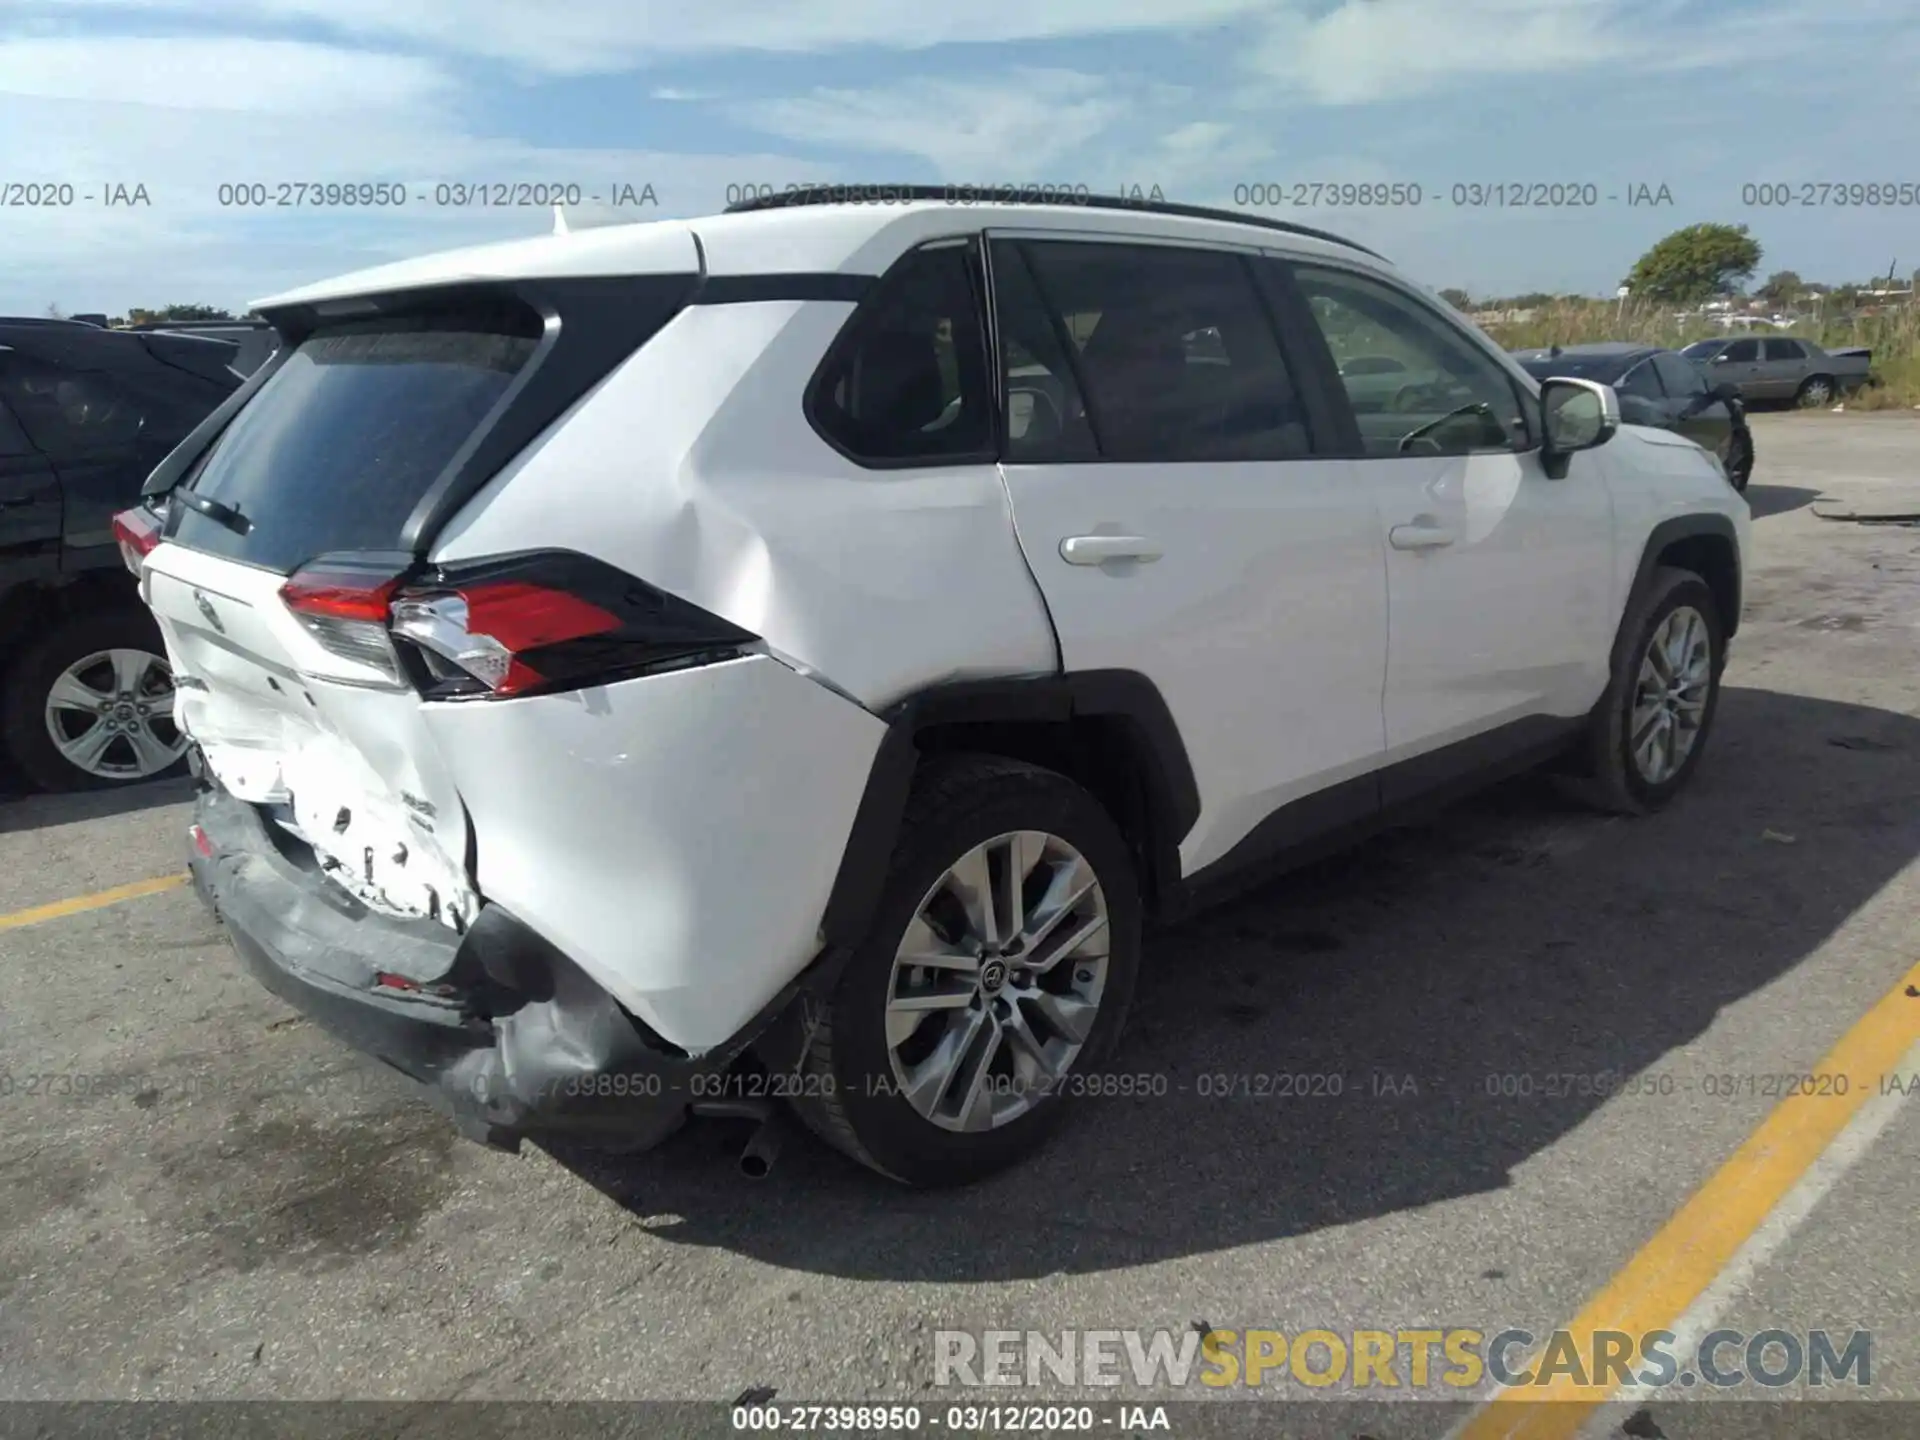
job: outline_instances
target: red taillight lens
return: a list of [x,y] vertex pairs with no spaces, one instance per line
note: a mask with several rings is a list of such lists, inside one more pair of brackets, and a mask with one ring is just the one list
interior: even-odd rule
[[335,554],[320,557],[290,576],[279,590],[282,599],[323,650],[377,669],[395,683],[411,678],[429,699],[500,698],[617,680],[665,667],[698,664],[734,655],[756,642],[755,635],[590,557],[563,551],[539,551],[443,567],[412,581],[413,557],[399,554]]
[[160,518],[143,505],[118,513],[113,517],[112,529],[121,554],[128,569],[136,576],[140,576],[145,558],[160,544],[162,526]]
[[622,628],[621,618],[577,595],[526,580],[479,580],[444,591],[406,596],[393,605],[393,632],[452,663],[500,697],[515,695],[560,677],[525,658],[531,653],[591,637],[613,635]]
[[374,668],[394,682],[401,680],[399,665],[387,629],[390,607],[405,564],[390,557],[322,557],[293,574],[280,588],[279,596],[321,647],[339,657]]
[[280,596],[289,608],[304,618],[369,621],[384,624],[388,616],[390,601],[398,586],[397,575],[321,569],[310,567],[291,576],[280,588]]
[[619,629],[621,622],[616,616],[576,595],[525,581],[503,580],[481,582],[456,590],[467,605],[469,631],[490,636],[509,650],[517,653]]
[[425,692],[434,699],[476,694],[498,698],[617,680],[668,665],[685,665],[737,653],[757,638],[722,619],[591,558],[574,553],[546,551],[450,567],[421,583],[404,587],[392,603],[392,634],[415,648],[432,680]]

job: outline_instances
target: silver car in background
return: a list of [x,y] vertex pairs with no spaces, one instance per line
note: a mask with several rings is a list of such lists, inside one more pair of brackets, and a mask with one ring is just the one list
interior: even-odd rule
[[1863,347],[1829,351],[1809,340],[1793,337],[1724,336],[1689,344],[1680,353],[1703,369],[1711,384],[1729,383],[1737,387],[1743,400],[1788,400],[1805,407],[1823,407],[1867,383],[1872,351]]

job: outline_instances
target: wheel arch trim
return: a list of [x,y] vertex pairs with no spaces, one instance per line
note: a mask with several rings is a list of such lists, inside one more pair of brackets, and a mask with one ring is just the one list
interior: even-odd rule
[[[1635,597],[1641,594],[1661,562],[1660,556],[1675,543],[1696,538],[1710,538],[1725,542],[1731,557],[1731,604],[1723,604],[1721,618],[1723,638],[1731,638],[1739,628],[1743,580],[1738,532],[1731,517],[1710,511],[1671,517],[1656,524],[1647,537],[1631,584],[1623,598],[1621,612],[1624,619]],[[1714,577],[1702,576],[1712,587]],[[1716,601],[1728,598],[1716,593]]]
[[852,947],[863,939],[878,906],[926,736],[939,728],[960,725],[1021,725],[1067,727],[1084,718],[1122,721],[1132,758],[1139,763],[1146,835],[1136,838],[1146,848],[1148,900],[1173,892],[1180,878],[1178,847],[1199,817],[1200,799],[1193,769],[1178,727],[1157,686],[1146,675],[1126,670],[1098,670],[1032,677],[949,682],[914,692],[881,713],[889,725],[875,756],[822,918],[822,938],[829,947]]

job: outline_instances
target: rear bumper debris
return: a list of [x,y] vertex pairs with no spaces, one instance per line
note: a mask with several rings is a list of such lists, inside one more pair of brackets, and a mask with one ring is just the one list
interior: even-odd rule
[[729,1094],[724,1076],[763,1022],[700,1057],[687,1057],[647,1034],[613,998],[545,940],[498,906],[485,906],[463,935],[430,921],[401,919],[374,912],[318,872],[292,837],[278,838],[257,808],[209,786],[198,796],[188,857],[195,888],[223,923],[237,951],[262,985],[349,1044],[415,1080],[467,1137],[514,1151],[524,1137],[570,1139],[625,1153],[653,1147],[681,1126],[702,1100]]

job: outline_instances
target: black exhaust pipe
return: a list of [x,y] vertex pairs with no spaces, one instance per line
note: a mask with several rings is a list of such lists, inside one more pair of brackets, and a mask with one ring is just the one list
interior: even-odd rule
[[776,1117],[769,1117],[758,1126],[750,1137],[739,1158],[739,1168],[744,1177],[754,1180],[764,1180],[771,1174],[779,1156],[784,1140],[784,1128]]

